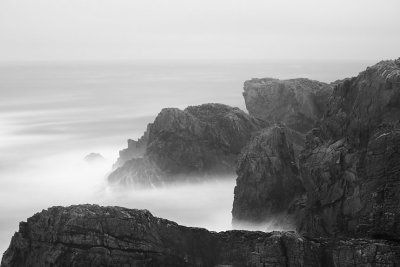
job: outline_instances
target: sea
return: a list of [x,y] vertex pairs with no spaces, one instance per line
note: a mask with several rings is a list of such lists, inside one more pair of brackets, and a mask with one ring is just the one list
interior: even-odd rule
[[[7,248],[12,236],[18,229],[19,222],[51,206],[70,205],[87,203],[149,210],[154,215],[175,221],[183,225],[201,227],[214,231],[231,230],[231,214],[235,177],[191,184],[184,184],[152,189],[114,188],[109,185],[106,178],[118,156],[118,151],[126,147],[128,138],[138,139],[143,133],[148,123],[152,122],[162,108],[175,107],[183,109],[188,106],[206,103],[222,103],[246,110],[242,94],[244,81],[253,78],[270,77],[284,79],[304,77],[325,82],[331,82],[355,75],[376,62],[364,60],[282,60],[164,61],[95,62],[0,62],[0,256]],[[91,152],[101,154],[106,160],[89,164],[83,159]],[[274,230],[264,226],[265,231]]]

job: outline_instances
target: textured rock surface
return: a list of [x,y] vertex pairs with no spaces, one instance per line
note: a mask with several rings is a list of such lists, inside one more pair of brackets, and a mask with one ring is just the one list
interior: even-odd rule
[[245,82],[243,95],[246,103],[246,107],[250,114],[258,118],[274,123],[282,123],[291,128],[302,133],[306,133],[313,127],[317,120],[321,118],[324,112],[328,98],[332,91],[332,86],[321,82],[305,79],[299,79],[281,80],[268,78],[262,79],[253,79]]
[[292,143],[286,136],[286,127],[282,126],[273,126],[262,131],[259,135],[255,136],[243,150],[239,158],[237,170],[238,177],[236,181],[232,214],[234,223],[238,223],[242,221],[261,222],[287,214],[289,208],[293,201],[301,196],[304,191],[300,178]]
[[[148,129],[148,138],[146,152],[142,160],[130,160],[110,175],[110,181],[129,181],[135,183],[143,180],[143,184],[149,183],[148,177],[152,177],[150,183],[160,180],[169,181],[177,177],[191,177],[208,176],[223,174],[233,174],[235,169],[235,161],[242,148],[250,139],[252,134],[264,127],[265,123],[250,116],[239,109],[220,104],[204,104],[204,105],[188,107],[184,111],[174,108],[168,108],[161,111]],[[141,178],[141,174],[146,174]]]
[[400,129],[399,125],[400,115],[400,61],[383,61],[367,69],[356,77],[345,80],[336,86],[319,129],[314,129],[307,138],[306,147],[301,156],[300,163],[302,180],[307,192],[308,199],[305,211],[299,222],[299,230],[315,236],[359,235],[364,236],[377,236],[392,239],[400,239]]
[[302,266],[306,267],[321,266],[398,266],[400,262],[400,247],[398,243],[379,240],[357,239],[342,240],[318,239],[308,239],[291,232],[273,232],[269,233],[240,231],[232,231],[217,233],[198,228],[192,228],[181,226],[173,222],[155,217],[145,210],[133,210],[117,207],[101,207],[94,205],[80,205],[67,207],[54,207],[36,214],[25,222],[21,222],[19,231],[13,236],[8,250],[4,253],[1,264],[2,267],[36,266],[85,266],[203,266],[254,266],[258,267],[271,266]]

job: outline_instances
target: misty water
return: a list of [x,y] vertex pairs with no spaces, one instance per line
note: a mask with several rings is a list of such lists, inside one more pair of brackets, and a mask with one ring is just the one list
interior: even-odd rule
[[[19,222],[50,206],[90,203],[148,209],[156,216],[167,218],[188,226],[198,226],[217,231],[231,229],[231,213],[235,177],[231,177],[193,184],[183,184],[156,189],[136,190],[131,188],[119,189],[107,186],[106,176],[118,155],[119,150],[126,147],[126,139],[140,137],[146,127],[163,107],[184,108],[189,105],[217,102],[239,107],[245,110],[242,94],[243,81],[255,77],[266,77],[289,78],[304,77],[329,82],[355,75],[373,62],[349,61],[287,61],[180,62],[84,63],[21,63],[0,64],[0,254],[6,249],[12,235],[18,228]],[[91,152],[100,153],[107,159],[103,162],[90,164],[82,159]]]

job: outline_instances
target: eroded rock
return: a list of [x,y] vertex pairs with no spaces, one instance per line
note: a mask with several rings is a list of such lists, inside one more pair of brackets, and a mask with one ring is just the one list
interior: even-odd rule
[[246,107],[250,114],[256,117],[272,123],[281,123],[292,129],[304,134],[314,127],[315,123],[322,117],[329,97],[332,91],[332,86],[328,84],[303,78],[286,80],[282,80],[270,78],[264,78],[262,79],[253,79],[245,82],[243,95],[246,103]]
[[1,263],[1,267],[50,266],[56,267],[67,266],[85,267],[96,266],[168,266],[172,267],[187,266],[211,267],[216,266],[255,266],[259,267],[270,266],[300,267],[327,266],[397,266],[400,262],[400,245],[389,241],[365,239],[309,239],[292,232],[273,232],[269,233],[244,231],[210,232],[204,229],[181,226],[171,221],[155,217],[147,210],[134,210],[118,207],[102,207],[95,205],[78,205],[67,207],[53,207],[36,214],[20,225],[19,231],[13,235],[9,249],[4,253]]
[[[250,116],[239,109],[220,104],[204,104],[204,105],[188,107],[184,110],[173,108],[167,108],[162,110],[148,129],[148,136],[146,150],[142,160],[131,160],[127,161],[110,175],[110,181],[121,181],[126,182],[130,179],[132,184],[139,182],[145,184],[161,181],[166,182],[183,178],[187,179],[219,175],[233,174],[235,169],[235,161],[242,148],[250,139],[253,133],[264,127],[268,124]],[[147,181],[150,176],[152,181]]]
[[383,61],[362,72],[356,77],[345,80],[337,85],[329,102],[328,108],[326,113],[321,121],[319,129],[314,129],[307,138],[306,147],[300,158],[301,175],[308,199],[304,215],[299,223],[299,230],[308,234],[316,236],[377,236],[393,239],[400,239],[400,201],[399,197],[400,185],[400,129],[399,125],[400,115],[400,65],[395,61]]
[[[304,193],[294,152],[292,142],[286,136],[287,127],[275,125],[262,131],[259,135],[255,136],[243,150],[239,158],[237,170],[238,177],[236,181],[232,214],[234,223],[239,224],[246,221],[259,223],[280,217],[284,218],[288,213],[289,208],[292,203]],[[290,221],[280,223],[291,224]]]

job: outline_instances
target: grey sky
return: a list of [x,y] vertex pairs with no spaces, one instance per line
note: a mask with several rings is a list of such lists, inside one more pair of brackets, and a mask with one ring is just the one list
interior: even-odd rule
[[0,0],[0,61],[27,60],[106,60],[185,59],[251,59],[255,58],[270,59],[376,59],[395,58],[400,56],[400,0],[394,0],[198,0],[51,0]]

